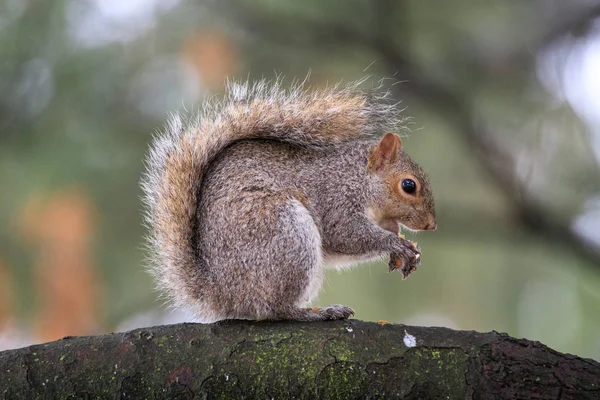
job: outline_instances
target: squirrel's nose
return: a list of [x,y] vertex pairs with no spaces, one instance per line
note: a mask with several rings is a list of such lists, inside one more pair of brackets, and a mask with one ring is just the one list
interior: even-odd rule
[[433,219],[426,225],[425,230],[429,230],[433,231],[437,230],[437,224],[435,220],[436,219]]

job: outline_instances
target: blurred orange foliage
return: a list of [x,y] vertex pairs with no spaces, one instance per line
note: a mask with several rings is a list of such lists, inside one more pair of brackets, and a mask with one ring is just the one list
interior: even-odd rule
[[68,335],[82,335],[96,333],[99,325],[101,281],[92,264],[91,245],[94,214],[94,208],[88,196],[78,189],[64,191],[49,197],[36,197],[24,208],[22,216],[22,230],[27,240],[33,243],[36,250],[34,276],[34,285],[39,304],[35,324],[36,337],[44,341],[56,340]]
[[217,89],[222,87],[226,77],[235,73],[240,63],[239,49],[232,39],[227,35],[221,32],[213,31],[202,31],[191,35],[184,43],[182,51],[182,55],[183,59],[191,64],[194,69],[200,76],[204,83],[211,89]]
[[6,328],[14,316],[13,304],[13,292],[12,288],[13,282],[9,270],[5,264],[0,260],[0,332]]

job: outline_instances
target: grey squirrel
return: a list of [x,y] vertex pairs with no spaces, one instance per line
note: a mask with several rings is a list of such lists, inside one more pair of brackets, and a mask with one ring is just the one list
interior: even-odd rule
[[166,131],[157,135],[151,144],[142,181],[152,263],[149,269],[163,294],[176,307],[188,310],[200,322],[207,323],[225,319],[318,321],[350,318],[355,312],[342,304],[316,308],[307,307],[319,292],[326,268],[341,268],[390,255],[390,271],[401,265],[405,278],[420,264],[420,249],[398,235],[401,226],[413,230],[436,230],[436,223],[433,193],[426,173],[403,151],[400,136],[388,132],[396,128],[400,121],[398,110],[385,96],[359,90],[358,84],[308,91],[298,84],[286,90],[279,82],[260,81],[256,83],[228,83],[223,101],[209,103],[196,119],[185,123],[180,116],[172,116]]

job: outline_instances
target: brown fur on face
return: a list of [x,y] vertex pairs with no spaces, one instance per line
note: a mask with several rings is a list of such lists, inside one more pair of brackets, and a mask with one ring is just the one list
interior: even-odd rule
[[[425,230],[435,230],[437,227],[432,189],[427,174],[407,154],[402,151],[402,143],[400,137],[388,132],[372,150],[369,159],[369,170],[373,173],[379,174],[386,187],[386,193],[376,206],[380,226],[384,229],[397,233],[400,224],[414,231]],[[406,179],[412,179],[416,184],[416,189],[414,193],[406,193],[402,188],[402,182]]]

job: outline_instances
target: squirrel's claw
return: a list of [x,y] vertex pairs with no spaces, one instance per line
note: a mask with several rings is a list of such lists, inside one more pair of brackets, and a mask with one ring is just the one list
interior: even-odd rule
[[389,271],[391,272],[399,269],[402,272],[403,280],[408,278],[411,273],[415,271],[421,262],[421,258],[420,247],[414,242],[404,240],[410,244],[410,248],[403,249],[403,250],[400,254],[395,252],[390,254]]

